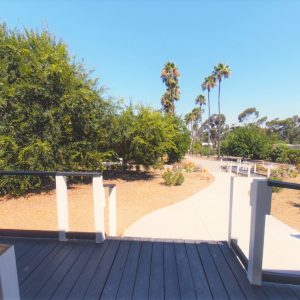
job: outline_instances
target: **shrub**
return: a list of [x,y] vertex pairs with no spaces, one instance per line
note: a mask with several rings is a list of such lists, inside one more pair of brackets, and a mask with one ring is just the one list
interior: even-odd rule
[[174,186],[182,185],[184,181],[184,177],[182,173],[174,171],[168,170],[163,173],[162,177],[164,180],[165,185],[169,186],[176,185]]
[[186,162],[182,163],[182,168],[187,172],[194,172],[196,169],[196,165],[192,162]]
[[[273,193],[277,193],[282,190],[282,188],[276,187],[272,187],[272,191]],[[274,177],[274,176],[269,179],[273,180],[282,181],[282,179],[278,177]]]

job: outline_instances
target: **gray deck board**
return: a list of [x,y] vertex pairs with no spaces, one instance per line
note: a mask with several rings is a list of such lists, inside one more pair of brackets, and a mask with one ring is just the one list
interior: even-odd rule
[[165,299],[180,299],[180,293],[178,277],[177,272],[176,259],[175,254],[174,247],[173,243],[165,243],[164,246],[164,269],[165,295]]
[[153,244],[152,251],[151,272],[150,278],[149,293],[149,299],[156,300],[163,300],[164,298],[164,260],[163,243],[161,242],[154,242]]
[[149,294],[149,288],[150,278],[151,266],[152,244],[151,242],[143,242],[141,247],[139,261],[136,276],[135,284],[133,294],[133,299],[139,300],[140,299],[147,299]]
[[82,245],[83,249],[69,271],[65,277],[60,283],[58,287],[53,295],[53,299],[66,299],[70,293],[85,266],[89,259],[95,249],[96,245],[92,244],[89,243],[87,244]]
[[10,239],[0,238],[1,243],[14,244],[17,253],[16,257],[20,287],[21,299],[124,299],[207,299],[246,299],[271,300],[300,299],[300,287],[271,283],[265,283],[260,287],[251,286],[247,280],[246,273],[231,250],[225,242],[198,242],[168,241],[158,240],[154,241],[113,239],[107,240],[102,244],[96,244],[91,241],[78,241],[60,242],[52,240],[32,239]]
[[139,259],[141,246],[141,242],[136,241],[132,241],[131,244],[128,256],[122,276],[118,292],[117,297],[118,300],[122,300],[131,299],[133,294],[134,287]]

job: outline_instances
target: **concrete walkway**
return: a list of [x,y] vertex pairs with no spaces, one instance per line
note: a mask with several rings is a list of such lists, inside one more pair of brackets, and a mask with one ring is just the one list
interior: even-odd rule
[[[153,212],[145,216],[132,225],[125,232],[123,236],[174,239],[217,240],[227,240],[228,230],[230,181],[230,174],[219,172],[220,162],[204,160],[190,156],[189,159],[205,168],[215,177],[215,181],[209,186],[185,200],[162,209]],[[264,269],[274,271],[279,270],[296,274],[300,274],[300,233],[275,218],[271,216],[267,216],[265,235],[265,244],[263,265]],[[249,196],[251,179],[239,177],[237,182],[238,194],[238,201],[235,200],[233,215],[233,229],[232,233],[234,238],[238,239],[238,243],[246,256],[248,256],[250,221],[250,198]]]

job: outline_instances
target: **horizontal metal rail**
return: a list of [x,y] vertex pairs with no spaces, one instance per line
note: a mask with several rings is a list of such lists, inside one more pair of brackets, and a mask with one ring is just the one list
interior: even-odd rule
[[4,175],[9,176],[16,175],[27,176],[25,175],[38,176],[64,176],[83,177],[95,177],[100,176],[103,174],[100,172],[78,172],[58,171],[23,171],[17,170],[13,171],[9,170],[0,170],[0,175]]
[[300,184],[288,182],[286,182],[275,180],[268,180],[267,182],[268,186],[274,187],[285,188],[289,189],[300,190]]

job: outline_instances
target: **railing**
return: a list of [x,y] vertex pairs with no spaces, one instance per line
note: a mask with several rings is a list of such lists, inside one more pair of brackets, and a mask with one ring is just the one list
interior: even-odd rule
[[[270,214],[271,209],[272,191],[272,187],[277,187],[298,190],[300,190],[300,184],[279,181],[275,180],[257,179],[252,180],[250,192],[250,204],[251,208],[250,225],[249,250],[249,257],[248,259],[241,249],[232,238],[232,224],[233,206],[234,198],[236,198],[235,184],[239,185],[241,180],[239,177],[235,177],[231,176],[231,183],[229,213],[229,219],[228,242],[235,251],[244,265],[247,269],[247,275],[251,284],[257,285],[261,285],[262,278],[266,279],[277,280],[273,273],[267,272],[263,272],[262,265],[263,260],[264,240],[266,216]],[[285,276],[288,278],[287,282],[294,283],[300,283],[300,278],[295,278],[295,276]],[[278,275],[283,278],[284,274]]]
[[96,243],[102,243],[105,239],[105,224],[104,219],[105,197],[105,187],[109,187],[109,197],[108,201],[109,207],[109,226],[108,231],[110,236],[116,236],[116,186],[111,184],[109,185],[103,185],[103,180],[102,173],[98,172],[70,172],[48,171],[0,171],[0,175],[13,176],[24,176],[28,175],[33,176],[55,176],[56,190],[57,216],[58,224],[58,235],[60,241],[67,241],[67,233],[69,230],[68,205],[67,184],[67,176],[78,177],[92,177],[94,211],[95,231],[95,237]]

